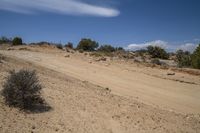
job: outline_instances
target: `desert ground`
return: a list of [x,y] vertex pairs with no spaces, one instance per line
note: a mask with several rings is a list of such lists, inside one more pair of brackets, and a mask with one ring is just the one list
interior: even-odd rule
[[[26,69],[36,70],[43,86],[42,96],[52,108],[51,110],[42,112],[26,114],[16,109],[5,106],[2,96],[0,96],[0,132],[5,133],[11,133],[15,132],[20,133],[32,132],[37,133],[51,133],[58,132],[63,133],[67,132],[80,133],[122,133],[145,132],[200,132],[200,79],[199,70],[194,70],[193,73],[189,73],[172,69],[163,69],[156,67],[150,67],[142,64],[127,60],[120,60],[108,57],[106,61],[102,61],[95,57],[91,57],[88,53],[80,53],[76,51],[68,52],[52,48],[36,46],[22,46],[18,47],[14,47],[10,49],[0,50],[0,52],[5,58],[0,65],[0,90],[2,90],[2,85],[9,70],[15,69],[18,70],[23,68]],[[172,75],[168,73],[176,73]]]

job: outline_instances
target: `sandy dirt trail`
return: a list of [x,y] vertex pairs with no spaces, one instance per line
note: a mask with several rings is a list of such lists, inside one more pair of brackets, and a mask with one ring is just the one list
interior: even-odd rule
[[131,97],[137,98],[138,100],[148,104],[161,107],[166,109],[184,113],[200,113],[200,85],[191,84],[185,83],[181,83],[176,81],[168,80],[151,76],[135,71],[129,71],[120,67],[116,65],[111,65],[107,66],[96,63],[90,63],[87,61],[82,60],[82,57],[78,57],[72,56],[69,58],[65,58],[63,53],[52,54],[43,53],[39,52],[23,51],[0,51],[2,53],[8,56],[13,56],[42,66],[62,73],[79,79],[84,81],[88,81],[94,84],[104,87],[108,87],[114,93],[122,96]]

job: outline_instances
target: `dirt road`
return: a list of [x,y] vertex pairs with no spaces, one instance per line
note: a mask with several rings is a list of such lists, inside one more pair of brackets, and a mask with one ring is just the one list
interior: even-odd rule
[[[130,66],[125,64],[117,65],[110,63],[110,65],[103,64],[98,62],[94,62],[89,61],[85,58],[83,54],[79,55],[73,54],[68,58],[64,57],[65,53],[62,52],[58,53],[46,53],[26,51],[20,51],[16,50],[12,51],[0,51],[0,52],[8,56],[13,56],[23,60],[29,61],[33,63],[62,73],[79,79],[84,81],[88,81],[92,83],[100,86],[107,87],[114,93],[122,96],[135,98],[140,101],[151,105],[158,106],[165,109],[172,110],[179,112],[186,113],[200,113],[200,79],[198,76],[189,78],[194,80],[196,84],[192,84],[174,81],[175,80],[170,80],[148,75],[141,72],[143,68],[145,72],[146,67],[142,68],[137,68],[137,66]],[[189,75],[184,74],[183,77],[188,77]]]

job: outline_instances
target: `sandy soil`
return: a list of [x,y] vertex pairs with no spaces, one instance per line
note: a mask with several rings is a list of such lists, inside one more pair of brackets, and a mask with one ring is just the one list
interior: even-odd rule
[[[33,63],[56,71],[73,77],[79,79],[83,81],[88,81],[92,83],[106,88],[107,87],[112,90],[112,93],[128,97],[134,97],[143,102],[147,104],[158,106],[163,108],[185,113],[200,113],[200,76],[193,76],[186,74],[176,72],[176,75],[170,76],[166,74],[171,70],[162,70],[145,67],[141,65],[139,66],[135,64],[130,64],[122,62],[109,61],[103,62],[98,62],[94,61],[91,57],[84,56],[84,54],[71,54],[64,52],[59,51],[51,53],[53,52],[49,51],[49,53],[39,52],[23,51],[16,50],[12,51],[0,51],[9,56],[13,56],[23,60],[32,62]],[[68,58],[64,58],[68,54],[71,56]]]
[[[0,132],[10,133],[13,132],[73,132],[102,133],[111,132],[115,133],[150,132],[200,132],[200,77],[182,73],[177,73],[171,77],[166,74],[171,70],[154,69],[133,63],[109,60],[105,62],[97,62],[94,58],[78,53],[68,53],[60,51],[36,52],[32,51],[16,50],[6,51],[1,49],[0,53],[9,57],[9,59],[0,64],[0,82],[2,86],[4,78],[8,73],[7,71],[11,69],[19,69],[23,68],[36,69],[39,75],[41,82],[45,87],[42,93],[47,102],[53,109],[47,112],[31,114],[25,114],[16,109],[7,107],[3,103],[2,96],[0,99]],[[71,57],[64,57],[69,54]],[[105,89],[107,86],[110,90]]]

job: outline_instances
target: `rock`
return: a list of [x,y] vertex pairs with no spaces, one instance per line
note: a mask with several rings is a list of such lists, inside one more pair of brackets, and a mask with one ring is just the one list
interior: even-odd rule
[[66,52],[70,52],[70,50],[66,48]]
[[105,64],[105,66],[109,66],[111,64]]
[[7,48],[8,52],[10,50],[15,50],[12,48]]
[[35,129],[37,127],[33,126],[32,125],[32,129]]
[[168,72],[167,75],[175,75],[175,73],[173,72]]
[[66,58],[69,58],[71,56],[69,55],[65,55]]
[[19,50],[29,50],[29,49],[25,47],[23,48],[19,48]]
[[60,130],[57,128],[54,130],[57,132]]
[[102,57],[96,60],[97,61],[106,61],[107,59],[108,58]]

